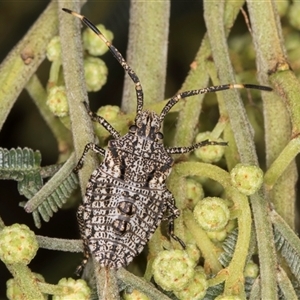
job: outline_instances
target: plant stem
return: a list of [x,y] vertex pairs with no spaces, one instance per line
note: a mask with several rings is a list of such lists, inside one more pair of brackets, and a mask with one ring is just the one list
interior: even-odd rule
[[[300,87],[299,82],[293,73],[289,68],[284,47],[281,25],[274,2],[269,0],[263,2],[263,4],[253,1],[247,1],[253,32],[253,40],[257,56],[257,61],[258,77],[261,83],[267,83],[268,78],[273,85],[275,93],[262,93],[263,102],[266,149],[266,156],[267,168],[271,165],[289,142],[291,137],[297,136],[300,131],[299,101]],[[295,163],[293,160],[288,167],[284,168],[284,172],[280,173],[281,176],[273,188],[273,190],[268,192],[268,198],[272,200],[277,210],[286,220],[292,228],[294,228],[295,210],[294,204],[296,196],[294,187],[297,181],[297,172]],[[292,129],[290,124],[292,121]]]
[[133,288],[136,288],[147,295],[151,300],[158,300],[156,299],[163,300],[170,300],[170,298],[165,295],[157,289],[151,284],[147,282],[141,278],[137,277],[124,269],[125,268],[122,268],[118,270],[117,274],[117,278],[121,280],[127,285]]
[[[199,121],[199,116],[201,111],[204,94],[200,94],[191,98],[184,102],[182,109],[180,111],[176,127],[177,128],[174,141],[174,145],[178,145],[183,146],[192,144],[194,140],[196,131]],[[180,89],[180,91],[192,90],[207,86],[209,79],[209,67],[211,67],[210,58],[211,60],[211,48],[209,39],[207,33],[203,39],[200,47],[192,64],[192,66],[187,77],[186,78],[184,83]],[[238,14],[240,7],[244,4],[244,0],[231,2],[231,5],[226,6],[226,16],[224,21],[226,28],[226,35],[229,35],[231,29]]]
[[[131,1],[130,16],[129,39],[127,53],[127,59],[128,63],[134,70],[138,76],[142,84],[145,98],[144,104],[147,105],[160,101],[164,99],[164,94],[166,75],[167,52],[169,25],[170,5],[170,0],[163,1],[140,1],[142,2]],[[122,110],[127,113],[136,111],[136,99],[134,85],[132,81],[126,73],[125,78],[122,105]]]
[[[47,94],[38,77],[34,74],[27,83],[26,88],[30,96],[33,100],[37,106],[42,116],[51,130],[57,140],[59,152],[65,156],[69,157],[69,153],[72,148],[72,143],[70,133],[68,129],[57,119],[49,109],[46,103],[47,98]],[[64,159],[61,156],[60,159]]]
[[[62,50],[62,61],[64,76],[67,92],[70,117],[76,162],[80,158],[84,148],[90,142],[94,140],[94,135],[91,121],[84,107],[83,102],[88,102],[83,67],[83,59],[82,44],[79,26],[80,21],[76,18],[63,12],[62,8],[66,5],[62,2],[58,2],[59,27]],[[86,159],[84,167],[79,173],[80,185],[83,198],[84,197],[86,186],[92,171],[96,169],[97,163],[96,157],[93,154],[92,159]],[[78,12],[80,9],[80,3],[74,0],[72,3],[68,2],[68,8]]]
[[288,276],[284,270],[283,268],[279,267],[277,272],[278,284],[285,298],[286,299],[293,300],[297,300],[298,298],[295,291],[293,286]]
[[72,154],[67,161],[57,173],[36,193],[26,204],[24,208],[27,213],[30,213],[37,209],[39,205],[41,205],[46,198],[50,196],[53,192],[71,173],[76,165],[75,156],[76,155]]
[[71,252],[83,252],[83,247],[82,240],[75,240],[67,239],[53,238],[42,236],[37,235],[36,237],[38,241],[39,247],[42,248],[52,250],[62,251]]
[[120,300],[119,292],[116,277],[115,270],[103,267],[101,268],[94,258],[94,265],[96,281],[98,299],[101,300]]
[[[51,2],[22,40],[14,47],[0,66],[0,83],[1,87],[0,92],[0,129],[1,129],[10,111],[21,92],[31,76],[34,74],[41,63],[45,59],[46,48],[52,37],[57,34],[57,26],[58,22],[57,13],[57,1],[51,1]],[[29,60],[22,60],[22,54],[29,56]]]
[[[298,259],[300,255],[300,243],[299,238],[296,234],[288,225],[282,217],[273,209],[270,214],[271,218],[274,228],[274,235],[276,238],[277,250],[281,250],[282,256],[286,259],[291,271],[294,275],[298,282],[300,279],[300,274],[298,266]],[[284,248],[289,250],[287,252]]]
[[[191,176],[201,176],[210,178],[220,183],[224,188],[230,199],[233,199],[235,208],[240,211],[238,218],[238,223],[239,233],[234,254],[232,259],[229,265],[224,272],[220,272],[217,276],[221,276],[225,282],[225,292],[230,296],[234,291],[242,295],[244,290],[242,282],[244,268],[247,258],[251,232],[251,215],[247,197],[239,193],[236,189],[232,187],[230,177],[228,173],[218,167],[208,164],[196,162],[185,162],[174,165],[170,178],[170,188],[175,191],[178,189],[177,178],[181,178]],[[190,230],[197,242],[197,244],[203,254],[205,261],[212,272],[215,274],[221,270],[221,266],[218,261],[211,242],[204,234],[201,230],[197,229],[191,213],[185,211],[184,216],[184,220],[186,225]]]
[[27,265],[19,264],[7,264],[6,266],[13,276],[15,281],[17,285],[21,290],[23,294],[24,298],[21,299],[28,300],[34,299],[39,300],[43,300],[44,298],[43,294],[41,292],[38,287],[37,281],[33,274],[30,270]]
[[192,213],[188,210],[185,210],[183,216],[184,222],[187,228],[192,235],[205,260],[205,264],[204,266],[208,274],[216,274],[222,270],[222,266],[218,260],[218,253],[217,248],[209,238],[206,233],[195,221]]
[[[264,182],[267,190],[271,190],[273,188],[277,181],[279,177],[283,174],[290,164],[295,158],[296,156],[300,151],[300,137],[298,136],[290,141],[279,155],[277,158],[271,165],[265,174],[264,178]],[[287,219],[285,218],[287,222],[290,218]]]
[[[261,190],[250,197],[255,225],[259,254],[261,273],[261,294],[262,299],[277,299],[276,280],[276,254],[270,219],[268,215],[268,204]],[[226,38],[224,30],[223,20],[224,12],[224,2],[218,2],[204,1],[204,16],[211,44],[213,56],[221,82],[235,82],[232,67],[230,63]],[[250,123],[247,118],[246,113],[238,93],[234,89],[224,93],[225,104],[227,109],[241,162],[244,163],[258,165]]]

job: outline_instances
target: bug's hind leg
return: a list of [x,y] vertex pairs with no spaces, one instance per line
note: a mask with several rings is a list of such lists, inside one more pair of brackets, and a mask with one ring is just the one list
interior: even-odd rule
[[84,206],[82,205],[80,205],[77,212],[77,219],[79,226],[80,235],[82,239],[84,248],[84,253],[83,251],[84,257],[82,261],[78,267],[76,268],[75,273],[78,276],[80,276],[90,256],[90,254],[87,242],[88,241],[85,235],[85,227],[83,218]]
[[177,236],[174,233],[174,219],[178,217],[177,216],[175,217],[172,215],[168,217],[169,224],[168,231],[169,235],[176,241],[180,243],[180,244],[185,250],[186,246],[184,242]]
[[178,216],[179,218],[180,214],[179,210],[175,205],[175,200],[172,194],[169,192],[170,194],[167,201],[166,202],[167,210],[170,214],[164,218],[164,219],[168,221],[168,232],[171,237],[176,241],[180,243],[180,244],[185,250],[186,246],[185,243],[177,236],[174,233],[174,221]]

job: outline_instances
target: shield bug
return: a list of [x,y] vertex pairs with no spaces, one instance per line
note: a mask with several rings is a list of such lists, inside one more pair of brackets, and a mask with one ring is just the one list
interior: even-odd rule
[[90,111],[88,104],[84,103],[86,109],[92,120],[101,124],[111,134],[114,139],[109,141],[107,151],[93,143],[87,144],[79,161],[74,171],[77,172],[83,165],[86,154],[90,150],[104,156],[103,162],[93,172],[87,185],[84,199],[78,210],[77,216],[81,235],[84,245],[84,253],[85,257],[78,271],[83,268],[90,254],[92,254],[102,267],[117,269],[126,266],[142,251],[163,218],[169,221],[169,235],[184,247],[184,243],[174,234],[174,219],[179,216],[179,211],[175,205],[175,200],[171,192],[166,188],[166,180],[171,171],[173,160],[170,154],[181,154],[190,152],[200,147],[208,145],[227,145],[226,142],[205,141],[186,147],[179,147],[165,148],[162,142],[163,136],[160,129],[166,115],[173,106],[181,99],[195,95],[237,88],[249,88],[270,91],[269,87],[247,84],[229,84],[198,89],[179,93],[169,100],[159,115],[154,112],[143,110],[143,90],[138,77],[125,60],[121,54],[85,16],[64,8],[64,11],[78,18],[93,31],[106,44],[110,51],[131,78],[135,86],[137,101],[137,107],[134,125],[130,126],[127,134],[122,136],[103,118]]

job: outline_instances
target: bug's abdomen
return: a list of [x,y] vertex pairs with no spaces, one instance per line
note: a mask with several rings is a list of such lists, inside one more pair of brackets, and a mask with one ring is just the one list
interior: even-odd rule
[[90,251],[101,265],[113,268],[118,268],[122,266],[127,266],[143,249],[151,236],[161,221],[165,208],[162,195],[164,190],[151,190],[127,184],[123,181],[115,178],[109,175],[98,168],[92,175],[88,184],[83,204],[84,208],[83,219],[88,246]]

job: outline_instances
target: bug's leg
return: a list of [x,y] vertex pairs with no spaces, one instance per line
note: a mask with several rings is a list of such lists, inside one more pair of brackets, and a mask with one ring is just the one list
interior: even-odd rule
[[84,253],[83,251],[84,257],[81,263],[76,269],[75,273],[78,277],[81,274],[85,266],[86,265],[90,255],[89,253],[89,249],[87,243],[87,239],[85,236],[85,227],[83,218],[84,206],[82,205],[80,205],[77,212],[77,219],[79,227],[80,235],[82,239],[84,248]]
[[175,220],[178,216],[179,218],[180,213],[178,209],[175,205],[175,200],[172,194],[169,192],[170,194],[166,202],[167,210],[170,214],[165,218],[168,222],[168,232],[171,237],[176,241],[180,243],[183,248],[185,249],[186,247],[185,243],[177,236],[174,233],[174,218]]
[[97,145],[93,143],[88,143],[85,147],[81,157],[78,162],[76,166],[73,171],[74,173],[78,173],[78,171],[82,168],[84,161],[86,155],[89,150],[93,150],[92,151],[103,156],[105,155],[105,150]]
[[220,142],[205,140],[187,147],[176,147],[166,148],[167,153],[170,154],[180,154],[187,153],[199,148],[209,145],[215,145],[226,146],[229,144],[226,142]]
[[92,121],[97,122],[103,126],[115,139],[119,138],[120,136],[119,132],[113,128],[113,126],[107,122],[104,118],[91,111],[87,102],[83,102],[88,113]]

